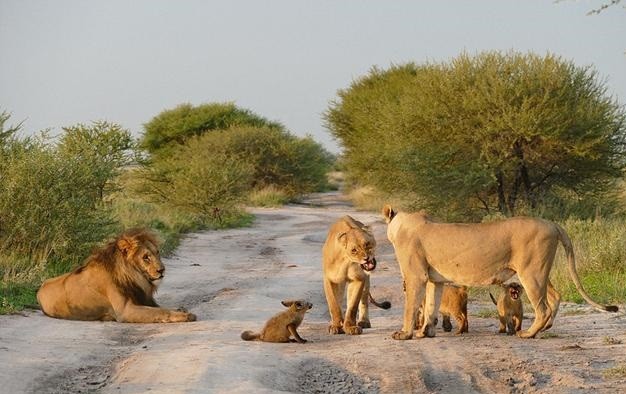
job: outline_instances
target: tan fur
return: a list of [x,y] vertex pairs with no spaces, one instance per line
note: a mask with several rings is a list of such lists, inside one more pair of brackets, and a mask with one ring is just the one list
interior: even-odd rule
[[[255,333],[251,331],[243,331],[240,337],[244,340],[258,340],[268,342],[296,342],[303,343],[307,342],[305,339],[301,338],[297,331],[297,329],[302,322],[305,314],[308,310],[312,308],[312,304],[306,301],[300,300],[285,300],[281,302],[288,309],[277,314],[268,320],[263,329],[260,333]],[[293,335],[294,339],[289,338]]]
[[[456,335],[468,332],[467,302],[468,298],[467,291],[467,287],[463,286],[458,286],[446,284],[443,288],[439,310],[443,320],[442,324],[444,331],[448,332],[452,331],[451,316],[455,318],[457,325]],[[420,329],[423,324],[424,299],[422,305],[418,311],[415,328]]]
[[497,301],[494,298],[490,292],[490,296],[493,302],[497,307],[499,323],[499,333],[507,333],[508,335],[512,335],[521,330],[523,317],[523,307],[521,298],[523,291],[523,287],[517,283],[513,282],[507,285],[502,285],[503,289]]
[[[370,328],[368,300],[370,296],[370,280],[369,273],[364,267],[370,270],[375,269],[376,261],[374,255],[376,243],[374,237],[366,226],[349,216],[344,216],[330,227],[323,249],[323,284],[331,319],[328,331],[332,334],[344,333],[352,335],[362,334],[362,328]],[[345,317],[342,313],[341,303],[347,288]],[[385,308],[390,307],[389,303],[378,304],[374,301],[375,305]],[[357,324],[357,310],[359,319]]]
[[535,311],[535,320],[528,329],[517,332],[518,337],[533,338],[540,331],[551,327],[558,311],[560,296],[550,282],[549,277],[559,241],[563,246],[567,255],[569,273],[580,294],[590,304],[599,309],[614,312],[618,307],[600,305],[591,299],[582,287],[576,271],[572,244],[564,230],[555,223],[535,218],[518,217],[496,222],[474,224],[438,223],[424,213],[397,213],[387,204],[383,209],[383,215],[388,223],[387,236],[393,245],[407,289],[405,296],[404,320],[402,330],[393,334],[394,339],[411,339],[413,334],[417,309],[426,295],[425,315],[426,322],[417,336],[435,336],[433,323],[440,301],[443,284],[449,282],[470,286],[484,286],[502,283],[517,274]]
[[136,323],[183,322],[196,320],[196,315],[183,311],[175,311],[158,307],[153,297],[164,271],[159,255],[156,238],[145,230],[134,229],[126,232],[93,253],[82,266],[71,272],[45,281],[37,293],[37,298],[43,312],[50,317],[74,320],[98,320]]

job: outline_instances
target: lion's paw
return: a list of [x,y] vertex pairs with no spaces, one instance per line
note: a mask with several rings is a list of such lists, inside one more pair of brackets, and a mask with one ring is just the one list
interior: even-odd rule
[[534,338],[536,334],[537,333],[530,333],[529,330],[521,330],[516,333],[519,338]]
[[358,322],[357,325],[362,328],[371,328],[371,324],[369,320],[362,320]]
[[397,331],[393,333],[392,338],[398,340],[407,340],[411,339],[413,335],[409,333],[402,331]]
[[423,336],[430,337],[435,337],[436,335],[436,328],[434,325],[428,324],[427,324],[425,328],[422,330]]
[[343,328],[346,334],[351,335],[358,335],[362,334],[362,328],[358,326],[348,326]]
[[329,333],[334,335],[339,334],[343,334],[344,332],[342,326],[339,326],[329,325],[328,330]]

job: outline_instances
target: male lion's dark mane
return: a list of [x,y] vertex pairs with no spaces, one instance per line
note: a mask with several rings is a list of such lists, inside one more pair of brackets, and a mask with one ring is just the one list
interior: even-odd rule
[[138,278],[143,278],[143,274],[134,268],[134,263],[118,248],[118,242],[123,239],[132,240],[139,244],[151,243],[156,246],[158,243],[154,235],[144,229],[132,229],[123,233],[103,246],[94,250],[87,259],[85,264],[77,269],[74,273],[78,274],[89,265],[98,265],[104,268],[105,272],[110,273],[114,283],[123,295],[129,298],[137,305],[154,306],[158,306],[154,300],[153,296],[157,288],[157,286],[146,280],[149,288],[148,292],[137,282]]

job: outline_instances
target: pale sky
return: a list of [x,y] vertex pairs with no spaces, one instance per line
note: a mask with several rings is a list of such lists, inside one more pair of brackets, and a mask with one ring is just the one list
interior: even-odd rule
[[606,81],[608,93],[626,105],[626,10],[623,3],[610,8],[598,15],[586,16],[587,12],[609,1],[493,0],[489,1],[319,0],[102,0],[0,0],[0,109],[12,113],[11,124],[24,121],[24,131],[30,133],[49,128],[55,133],[65,126],[99,120],[120,123],[138,137],[143,131],[143,124],[162,111],[184,103],[198,104],[230,101],[269,119],[279,121],[296,135],[310,134],[332,152],[339,152],[338,145],[323,126],[322,115],[339,89],[347,88],[353,80],[366,75],[373,65],[384,68],[405,62],[448,61],[465,51],[471,54],[486,50],[514,50],[539,54],[554,53],[581,66],[592,65]]

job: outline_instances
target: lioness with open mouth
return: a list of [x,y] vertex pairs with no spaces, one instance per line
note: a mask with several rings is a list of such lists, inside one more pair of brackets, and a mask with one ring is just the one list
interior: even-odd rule
[[[369,272],[375,269],[377,264],[374,254],[376,243],[374,238],[369,229],[362,223],[349,216],[344,216],[331,226],[323,248],[323,275],[324,289],[331,318],[329,329],[330,334],[338,334],[343,333],[353,335],[362,334],[362,329],[371,327],[368,311],[368,298],[371,298]],[[345,316],[342,317],[341,302],[347,286],[347,302]],[[389,309],[390,302],[377,303],[372,298],[372,303],[384,309]],[[359,318],[356,322],[357,312]]]

